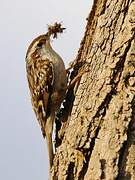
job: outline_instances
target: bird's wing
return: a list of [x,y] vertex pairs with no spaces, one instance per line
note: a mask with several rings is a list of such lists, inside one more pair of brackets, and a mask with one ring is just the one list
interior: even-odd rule
[[35,112],[43,133],[45,135],[43,131],[43,130],[45,126],[48,110],[48,101],[52,91],[52,88],[54,80],[53,65],[50,60],[46,58],[46,59],[43,60],[38,58],[37,60],[31,61],[26,65],[28,82],[31,94],[32,105]]

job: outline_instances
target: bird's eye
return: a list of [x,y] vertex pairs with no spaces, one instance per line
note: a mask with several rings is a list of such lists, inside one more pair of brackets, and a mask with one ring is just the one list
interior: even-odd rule
[[41,42],[40,41],[37,45],[38,47],[42,47],[43,43]]

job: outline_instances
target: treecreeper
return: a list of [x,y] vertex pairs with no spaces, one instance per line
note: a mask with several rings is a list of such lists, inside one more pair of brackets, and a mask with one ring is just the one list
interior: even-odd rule
[[46,138],[47,142],[49,158],[50,171],[53,163],[53,157],[54,157],[52,137],[54,123],[56,114],[59,110],[68,90],[72,88],[74,85],[82,76],[86,71],[81,71],[70,81],[68,80],[69,74],[68,74],[70,69],[74,68],[75,64],[74,63],[70,64],[70,67],[66,70],[64,63],[62,59],[58,54],[58,53],[54,51],[51,45],[51,38],[57,38],[57,33],[62,33],[64,29],[61,24],[57,22],[53,25],[48,26],[48,30],[46,34],[41,35],[34,39],[29,46],[26,55],[26,68],[28,83],[30,91],[32,106],[35,113],[40,126],[44,138]]
[[56,23],[52,26],[48,26],[48,32],[45,34],[39,36],[35,39],[32,42],[28,48],[26,56],[26,67],[28,83],[30,91],[32,106],[34,111],[36,115],[36,117],[41,127],[41,130],[44,138],[46,138],[47,142],[49,156],[49,160],[50,168],[51,169],[53,161],[53,147],[52,138],[53,126],[56,114],[60,108],[62,102],[65,96],[67,88],[67,75],[64,63],[62,59],[53,49],[50,42],[52,36],[53,38],[57,38],[57,33],[62,33],[65,28],[62,28],[61,24],[60,23]]

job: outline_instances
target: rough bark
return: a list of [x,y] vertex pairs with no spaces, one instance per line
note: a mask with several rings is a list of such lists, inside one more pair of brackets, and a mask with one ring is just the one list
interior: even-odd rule
[[106,180],[120,179],[124,180],[131,179],[135,179],[135,0],[95,0],[91,12],[89,16],[85,34],[80,47],[72,76],[74,76],[83,69],[87,69],[89,72],[84,73],[80,81],[73,89],[68,92],[65,104],[65,109],[62,110],[62,115],[61,119],[64,118],[62,125],[59,126],[59,130],[57,134],[56,145],[56,152],[52,170],[51,179],[66,180],[74,179],[79,180],[83,179],[88,180],[93,180],[108,179]]

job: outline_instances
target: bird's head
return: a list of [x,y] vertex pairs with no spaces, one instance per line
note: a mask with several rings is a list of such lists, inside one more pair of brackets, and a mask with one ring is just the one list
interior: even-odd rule
[[39,52],[41,52],[41,50],[51,49],[50,43],[50,39],[51,35],[53,39],[56,38],[57,38],[57,34],[59,33],[63,33],[64,29],[65,30],[64,26],[63,28],[61,23],[56,23],[58,22],[54,23],[54,25],[48,25],[48,30],[46,34],[38,36],[37,38],[33,40],[29,47],[27,51],[26,58],[28,57],[28,58],[34,53],[38,51]]
[[47,34],[43,34],[45,35],[41,35],[36,38],[33,40],[28,48],[26,56],[27,57],[32,54],[32,53],[37,51],[43,48],[44,47],[50,46],[50,36]]

